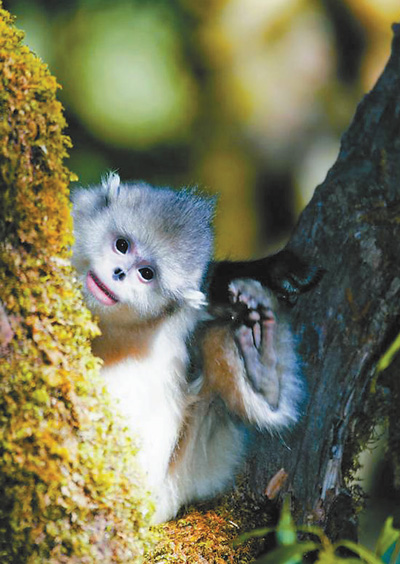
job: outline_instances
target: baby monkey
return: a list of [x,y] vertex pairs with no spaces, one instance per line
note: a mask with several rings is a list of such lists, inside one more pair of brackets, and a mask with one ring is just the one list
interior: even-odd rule
[[214,200],[200,196],[193,190],[174,191],[166,188],[155,188],[145,184],[123,184],[117,174],[110,174],[99,186],[76,190],[72,197],[75,236],[74,261],[88,306],[99,319],[101,334],[93,343],[94,353],[103,359],[102,374],[110,394],[115,397],[133,435],[138,437],[140,445],[139,458],[156,503],[155,523],[174,517],[181,506],[189,502],[213,497],[231,485],[243,459],[247,424],[275,433],[296,422],[303,393],[290,329],[278,310],[278,304],[272,293],[255,280],[233,280],[229,286],[229,315],[216,317],[206,306],[206,276],[212,257]]

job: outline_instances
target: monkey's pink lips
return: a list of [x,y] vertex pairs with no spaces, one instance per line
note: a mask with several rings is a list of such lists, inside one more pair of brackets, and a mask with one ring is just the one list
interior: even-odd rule
[[101,281],[92,271],[88,271],[86,279],[86,284],[88,289],[91,293],[98,301],[104,305],[109,306],[116,304],[119,300]]

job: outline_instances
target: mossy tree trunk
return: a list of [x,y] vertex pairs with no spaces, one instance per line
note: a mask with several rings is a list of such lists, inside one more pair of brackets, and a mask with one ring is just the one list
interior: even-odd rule
[[343,137],[339,156],[324,182],[316,189],[313,199],[303,213],[288,245],[289,249],[323,267],[327,271],[316,289],[300,297],[292,310],[293,329],[299,340],[299,350],[308,387],[308,401],[302,421],[293,432],[284,436],[284,441],[265,436],[259,438],[249,469],[253,486],[261,498],[272,476],[283,467],[289,476],[285,488],[292,492],[302,521],[319,522],[336,534],[352,535],[350,518],[346,525],[345,510],[351,508],[351,495],[344,480],[356,466],[357,455],[370,437],[376,421],[384,416],[389,417],[393,474],[396,486],[400,486],[398,407],[400,403],[400,357],[395,357],[388,371],[378,370],[385,364],[379,361],[400,332],[400,57],[400,26],[395,24],[391,58],[376,86],[361,102],[349,130]]
[[97,329],[84,305],[69,263],[72,236],[68,184],[72,175],[63,164],[70,142],[63,134],[65,124],[60,103],[56,99],[57,84],[45,65],[22,44],[23,35],[13,25],[12,19],[6,11],[0,9],[0,560],[2,564],[83,563],[138,563],[151,540],[146,525],[151,511],[135,461],[135,448],[105,398],[102,382],[98,374],[99,362],[91,355],[90,342]]

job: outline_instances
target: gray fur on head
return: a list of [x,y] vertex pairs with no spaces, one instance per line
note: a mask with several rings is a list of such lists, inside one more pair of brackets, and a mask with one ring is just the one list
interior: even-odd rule
[[214,198],[200,196],[195,189],[186,189],[175,191],[169,188],[156,188],[144,183],[121,183],[118,174],[110,173],[99,186],[76,189],[72,195],[75,237],[74,260],[78,272],[84,272],[89,262],[98,257],[100,262],[105,242],[111,236],[124,236],[139,244],[156,263],[160,274],[159,283],[164,294],[175,300],[181,299],[187,291],[199,290],[212,255],[213,243],[212,223],[214,212]]

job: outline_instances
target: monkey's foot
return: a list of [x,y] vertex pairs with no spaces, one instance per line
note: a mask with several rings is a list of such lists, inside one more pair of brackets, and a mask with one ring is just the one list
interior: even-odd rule
[[233,306],[239,311],[236,322],[237,326],[234,332],[237,346],[244,361],[247,377],[255,392],[262,394],[273,409],[278,409],[280,393],[280,381],[277,370],[276,339],[276,317],[274,311],[276,307],[276,301],[270,291],[264,288],[258,281],[247,279],[233,280],[230,286],[230,298]]

